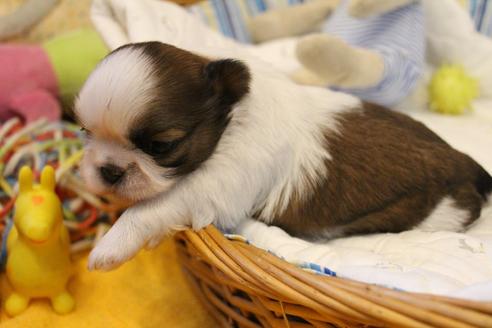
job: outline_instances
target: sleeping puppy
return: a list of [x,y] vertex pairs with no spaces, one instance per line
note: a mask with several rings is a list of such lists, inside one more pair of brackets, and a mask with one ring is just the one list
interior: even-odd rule
[[81,172],[89,188],[99,194],[109,193],[133,202],[90,254],[89,269],[109,270],[130,259],[143,247],[155,247],[164,236],[175,230],[190,226],[197,230],[212,223],[222,228],[233,228],[242,218],[251,217],[280,227],[292,235],[317,240],[380,232],[398,232],[412,228],[459,231],[478,218],[492,186],[492,177],[468,156],[455,150],[422,124],[402,114],[361,102],[352,96],[323,89],[295,85],[286,78],[254,60],[244,62],[228,59],[212,60],[156,41],[126,45],[112,52],[96,68],[81,91],[75,105],[76,118],[88,133]]

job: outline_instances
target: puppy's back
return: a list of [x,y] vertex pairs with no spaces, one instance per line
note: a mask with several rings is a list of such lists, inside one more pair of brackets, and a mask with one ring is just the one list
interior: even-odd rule
[[299,195],[291,200],[288,208],[274,219],[274,223],[294,235],[315,239],[381,232],[398,232],[416,227],[427,230],[460,230],[480,216],[481,208],[492,188],[492,178],[483,168],[468,156],[454,149],[424,125],[403,114],[370,104],[363,104],[362,108],[338,114],[339,133],[326,132],[326,147],[332,159],[325,161],[328,174],[323,180],[313,182],[310,195]]

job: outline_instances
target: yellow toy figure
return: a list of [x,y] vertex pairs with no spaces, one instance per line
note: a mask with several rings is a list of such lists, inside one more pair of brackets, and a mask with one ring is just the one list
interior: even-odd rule
[[41,185],[33,185],[33,175],[30,167],[22,167],[19,176],[19,194],[15,204],[14,224],[7,240],[7,255],[6,274],[14,290],[5,303],[5,309],[7,314],[14,316],[22,312],[26,309],[31,298],[50,298],[53,307],[56,312],[62,314],[70,312],[74,306],[74,301],[71,295],[66,291],[66,285],[72,273],[70,254],[70,244],[68,232],[63,223],[61,202],[55,193],[55,174],[52,167],[46,166],[41,173]]

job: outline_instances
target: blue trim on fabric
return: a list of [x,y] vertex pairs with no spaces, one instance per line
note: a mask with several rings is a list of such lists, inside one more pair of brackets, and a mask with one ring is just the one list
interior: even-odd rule
[[[336,272],[328,268],[315,263],[307,262],[303,262],[299,263],[292,263],[300,268],[308,270],[318,274],[332,276],[337,276]],[[226,233],[222,230],[221,230],[225,237],[230,240],[239,240],[248,244],[251,244],[250,241],[241,235]],[[274,252],[270,250],[265,250],[269,253],[285,261],[286,261],[284,257],[278,255]]]

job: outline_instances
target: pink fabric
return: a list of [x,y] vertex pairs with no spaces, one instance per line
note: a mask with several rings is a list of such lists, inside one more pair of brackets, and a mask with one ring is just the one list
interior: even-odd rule
[[15,115],[19,116],[28,122],[35,120],[41,117],[46,117],[51,120],[58,119],[61,114],[59,105],[56,100],[58,93],[57,79],[51,65],[49,59],[43,49],[37,46],[15,45],[0,45],[0,120],[4,120]]
[[27,122],[31,122],[43,117],[53,121],[60,119],[60,106],[58,100],[50,93],[45,90],[37,89],[24,93],[18,93],[11,98],[10,105],[9,107],[14,109],[15,114],[19,115]]

